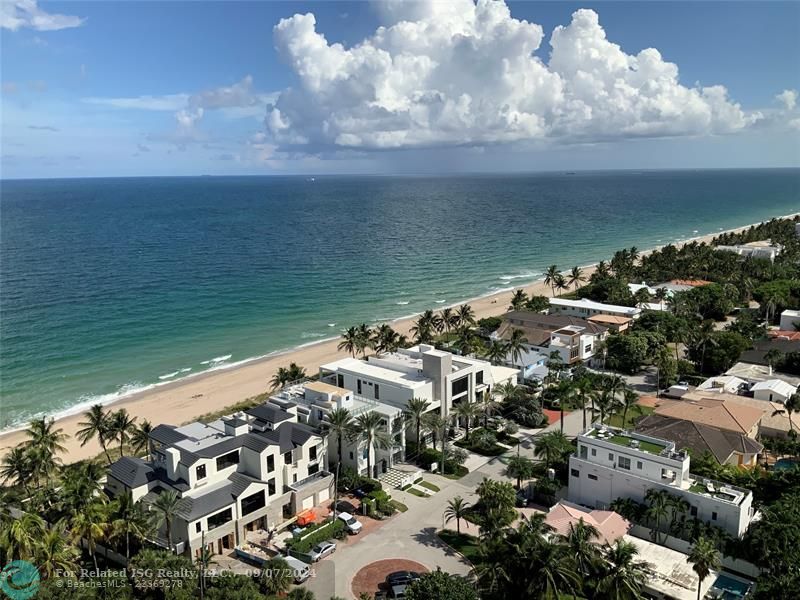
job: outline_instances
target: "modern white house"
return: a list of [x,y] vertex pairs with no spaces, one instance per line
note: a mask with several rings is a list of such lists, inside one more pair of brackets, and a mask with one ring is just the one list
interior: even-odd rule
[[663,490],[686,500],[690,506],[689,515],[717,526],[737,537],[743,536],[754,515],[751,492],[734,486],[691,475],[689,454],[678,450],[673,442],[594,423],[590,428],[579,435],[577,452],[570,457],[570,468],[568,500],[593,508],[607,508],[617,498],[631,499],[642,504],[649,489]]
[[607,337],[609,328],[580,318],[563,315],[544,315],[540,313],[528,311],[511,311],[504,316],[504,321],[496,331],[491,335],[492,339],[507,341],[511,338],[515,330],[521,330],[526,340],[523,354],[517,358],[510,356],[506,358],[516,366],[525,367],[540,362],[542,354],[549,358],[551,352],[558,351],[564,365],[570,365],[580,362],[590,362],[594,355],[598,343]]
[[772,244],[770,240],[766,240],[737,245],[719,245],[714,247],[714,249],[723,251],[732,252],[740,256],[761,259],[766,259],[774,262],[775,258],[781,253],[782,247],[777,244]]
[[[211,553],[222,553],[243,544],[249,531],[275,528],[299,512],[328,500],[332,495],[333,477],[327,470],[327,452],[325,439],[308,426],[297,422],[296,414],[267,403],[208,423],[195,422],[179,427],[159,424],[150,434],[148,460],[124,456],[110,466],[105,489],[111,496],[130,492],[135,501],[141,500],[150,506],[163,492],[172,491],[180,496],[177,514],[171,525],[172,548],[177,552],[197,556],[202,549],[202,539]],[[166,547],[170,545],[163,524],[157,542]]]
[[[371,356],[364,360],[347,358],[320,365],[319,381],[338,389],[343,402],[347,402],[342,392],[352,391],[353,412],[356,416],[366,410],[375,410],[386,417],[387,426],[398,443],[404,443],[410,433],[413,437],[412,427],[401,432],[401,416],[411,399],[418,398],[429,401],[429,412],[436,412],[446,419],[451,419],[452,407],[462,402],[480,402],[496,386],[506,382],[517,383],[518,369],[493,365],[486,361],[457,355],[436,349],[429,345],[422,344],[405,349]],[[402,457],[402,446],[388,451],[377,450],[374,477],[384,472]],[[358,456],[362,457],[356,466],[360,471],[366,467],[364,448],[347,449],[346,459],[355,461]]]
[[751,385],[744,379],[734,376],[721,375],[709,378],[697,386],[697,391],[713,392],[735,394],[748,391]]
[[549,298],[549,313],[578,317],[586,319],[593,316],[602,314],[607,315],[619,316],[637,319],[640,315],[642,311],[640,308],[607,304],[593,301],[585,298],[577,300],[560,298]]
[[795,310],[787,309],[781,312],[779,329],[782,331],[795,331],[795,326],[800,324],[800,310]]
[[797,388],[784,381],[777,379],[771,379],[766,381],[755,383],[750,390],[752,392],[755,399],[784,404],[797,390]]

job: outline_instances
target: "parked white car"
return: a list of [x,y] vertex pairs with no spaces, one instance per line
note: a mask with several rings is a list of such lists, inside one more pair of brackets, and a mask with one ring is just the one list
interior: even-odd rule
[[347,530],[351,534],[358,534],[362,529],[362,524],[358,521],[349,513],[344,512],[338,514],[338,518],[343,521]]

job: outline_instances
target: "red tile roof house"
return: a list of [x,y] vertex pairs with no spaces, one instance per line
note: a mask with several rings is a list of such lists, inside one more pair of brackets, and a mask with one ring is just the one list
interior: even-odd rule
[[604,510],[586,508],[576,504],[562,500],[552,507],[546,517],[545,522],[552,527],[556,533],[565,536],[569,534],[570,524],[576,524],[582,519],[585,524],[594,526],[598,531],[599,537],[592,542],[600,545],[611,544],[629,532],[632,524],[616,512]]

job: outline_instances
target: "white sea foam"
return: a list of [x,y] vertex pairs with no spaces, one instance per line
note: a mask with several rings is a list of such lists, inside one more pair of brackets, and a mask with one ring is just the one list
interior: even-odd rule
[[217,364],[228,360],[233,356],[230,354],[226,355],[217,357],[204,361],[200,363],[206,365],[213,364]]
[[441,299],[439,300],[435,300],[435,303],[440,304],[445,303],[446,301],[445,299]]
[[160,380],[164,380],[169,379],[178,375],[180,371],[175,371],[170,373],[162,375],[157,378]]
[[180,373],[183,373],[192,371],[192,367],[188,367],[180,370]]
[[335,323],[328,323],[327,326],[329,327],[333,327],[337,324]]
[[409,301],[399,301],[395,303],[398,305],[408,305],[409,303]]
[[305,332],[301,333],[301,339],[318,338],[322,337],[326,334],[321,333],[311,332]]

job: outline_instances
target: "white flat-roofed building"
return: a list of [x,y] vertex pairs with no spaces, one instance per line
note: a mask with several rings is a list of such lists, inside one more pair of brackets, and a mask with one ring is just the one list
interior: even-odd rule
[[714,249],[723,251],[732,252],[740,256],[761,259],[766,259],[774,262],[775,258],[780,254],[783,248],[777,244],[773,244],[768,240],[764,241],[759,241],[736,245],[719,245],[714,247]]
[[714,392],[736,394],[749,390],[749,385],[747,381],[735,376],[722,375],[709,378],[696,387],[697,391]]
[[569,500],[589,507],[606,508],[617,498],[627,498],[643,504],[648,490],[659,489],[682,498],[690,504],[689,518],[694,517],[722,528],[732,535],[739,537],[745,532],[753,516],[752,495],[749,491],[726,484],[694,476],[690,472],[690,459],[688,453],[678,451],[673,442],[595,424],[578,436],[578,451],[570,457]]
[[795,310],[787,309],[781,312],[779,329],[783,331],[796,331],[795,324],[800,325],[800,310]]
[[766,381],[756,383],[752,386],[751,391],[755,399],[784,404],[792,395],[796,393],[797,388],[784,381],[777,379],[771,379]]
[[593,316],[601,314],[626,317],[635,319],[639,317],[641,313],[641,308],[606,304],[593,301],[585,298],[577,300],[560,298],[549,298],[550,308],[548,313],[580,317],[586,319]]

